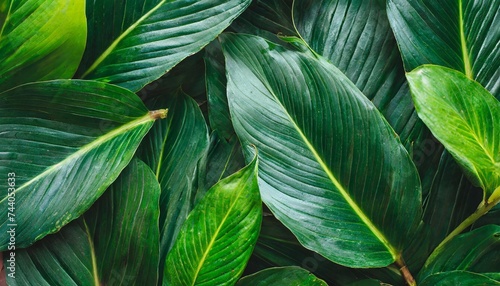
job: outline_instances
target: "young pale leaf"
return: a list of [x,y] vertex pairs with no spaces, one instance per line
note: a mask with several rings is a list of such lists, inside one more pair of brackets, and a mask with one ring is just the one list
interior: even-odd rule
[[89,40],[80,71],[83,78],[95,79],[116,84],[137,92],[147,84],[157,79],[186,57],[200,50],[211,41],[229,25],[250,4],[251,0],[180,0],[170,1],[166,0],[128,1],[121,6],[107,0],[90,1],[87,9],[89,17]]
[[262,216],[262,207],[257,182],[257,158],[255,157],[250,164],[238,172],[223,180],[210,189],[202,200],[198,203],[185,222],[170,253],[168,254],[165,268],[163,285],[233,285],[241,275],[252,252],[259,233]]
[[182,225],[189,213],[193,208],[194,195],[197,189],[197,167],[199,162],[206,154],[208,146],[208,130],[202,114],[196,102],[182,91],[168,98],[164,96],[152,98],[147,104],[149,108],[156,108],[162,106],[169,106],[169,115],[167,119],[155,122],[151,130],[145,138],[138,150],[138,156],[144,160],[153,170],[161,186],[160,207],[160,269],[162,269],[168,252],[170,251]]
[[485,199],[493,200],[500,197],[500,189],[494,195],[495,189],[500,187],[500,102],[496,99],[478,83],[469,79],[461,73],[447,68],[429,65],[418,68],[407,75],[416,109],[420,117],[438,139],[466,171],[472,181],[483,189],[485,193]]
[[470,286],[486,285],[491,286],[500,285],[500,279],[492,277],[487,274],[483,274],[475,273],[464,271],[452,271],[448,272],[440,273],[430,276],[418,285],[425,286],[447,286],[451,285]]
[[144,162],[134,158],[105,193],[84,216],[90,238],[93,242],[93,249],[97,267],[96,271],[101,285],[156,285],[158,280],[159,250],[159,228],[158,224],[160,212],[159,207],[160,187],[151,169]]
[[263,270],[251,275],[242,278],[236,285],[239,286],[277,286],[286,285],[309,286],[328,286],[323,280],[319,279],[312,274],[308,271],[304,269],[299,267],[292,267],[287,267],[271,268]]
[[86,34],[85,1],[77,0],[54,0],[50,1],[40,0],[25,0],[21,1],[9,0],[2,0],[0,4],[0,54],[2,59],[0,63],[0,92],[24,83],[46,80],[65,78],[71,78],[75,72],[82,57],[85,46]]
[[[139,143],[157,118],[165,117],[166,111],[149,112],[137,96],[126,89],[98,82],[66,80],[59,80],[24,85],[0,94],[0,162],[0,172],[14,179],[4,180],[0,183],[0,216],[3,218],[0,225],[1,249],[7,249],[8,235],[6,231],[11,223],[17,224],[16,247],[25,247],[48,234],[56,231],[88,209],[114,180],[130,161]],[[14,213],[15,217],[8,217],[8,212]],[[15,206],[9,205],[15,197]]]
[[437,273],[459,270],[481,273],[500,273],[500,226],[496,225],[488,225],[467,233],[458,236],[451,240],[440,252],[435,255],[431,256],[419,273],[419,280],[423,280],[427,277]]
[[500,64],[500,34],[499,23],[500,1],[468,0],[445,0],[441,1],[429,0],[416,1],[412,0],[388,0],[388,16],[402,54],[406,70],[410,71],[423,64],[434,64],[448,67],[464,72],[470,79],[475,79],[488,89],[496,98],[500,100],[500,84],[498,84],[498,75]]
[[[394,132],[373,105],[339,70],[322,58],[312,57],[310,53],[291,51],[258,37],[245,35],[224,34],[221,38],[226,59],[229,104],[235,129],[243,145],[255,144],[259,150],[259,158],[262,163],[259,174],[259,183],[263,200],[280,221],[290,229],[304,246],[340,264],[353,267],[376,267],[386,266],[398,259],[406,241],[414,232],[419,222],[421,211],[420,184],[416,170],[409,156]],[[246,154],[250,154],[253,150],[247,147]]]
[[[16,286],[35,285],[52,286],[85,285],[97,285],[98,279],[93,268],[92,256],[94,255],[93,250],[89,242],[88,231],[82,220],[76,220],[62,228],[60,232],[48,236],[26,249],[17,249],[12,252],[3,252],[5,269],[7,276],[7,285]],[[14,260],[14,266],[9,269],[10,261]],[[11,253],[14,255],[12,260]]]

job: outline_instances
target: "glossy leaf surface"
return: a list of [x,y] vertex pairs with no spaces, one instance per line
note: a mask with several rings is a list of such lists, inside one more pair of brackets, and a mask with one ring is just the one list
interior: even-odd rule
[[17,247],[25,247],[44,236],[57,230],[86,211],[118,176],[131,159],[137,147],[144,136],[151,127],[155,119],[165,116],[166,111],[149,112],[136,95],[122,88],[97,82],[65,80],[58,80],[24,85],[0,94],[0,157],[0,171],[5,174],[15,173],[15,192],[8,192],[7,179],[1,183],[0,212],[3,218],[0,226],[2,240],[1,249],[6,249],[6,235],[7,224],[13,221],[7,220],[8,202],[8,195],[15,196],[15,221],[17,225],[16,242]]
[[488,225],[458,236],[453,239],[448,243],[444,247],[436,256],[432,256],[423,268],[419,273],[419,277],[422,281],[426,277],[437,273],[458,270],[480,273],[500,273],[500,226],[496,225]]
[[138,91],[147,84],[157,79],[186,57],[197,52],[211,41],[221,32],[250,4],[249,0],[214,1],[210,0],[177,0],[173,1],[161,0],[137,1],[128,1],[123,4],[117,1],[100,0],[89,3],[87,10],[89,25],[89,40],[80,71],[81,78],[95,79],[119,85],[134,91]]
[[151,169],[143,162],[134,158],[105,193],[84,216],[88,228],[97,265],[96,270],[101,285],[156,285],[158,280],[159,252],[159,207],[160,187]]
[[[97,285],[94,282],[99,280],[94,271],[92,259],[93,251],[89,241],[88,231],[85,226],[82,220],[76,220],[64,227],[60,232],[48,236],[26,249],[18,249],[14,252],[15,256],[14,277],[10,276],[11,271],[6,268],[7,278],[7,285],[18,286],[32,285],[49,286]],[[4,252],[4,263],[6,267],[11,264],[7,261],[10,257],[10,252]]]
[[173,247],[167,258],[165,269],[163,285],[233,285],[241,275],[256,243],[262,218],[262,207],[257,182],[257,157],[250,164],[238,172],[221,181],[209,190],[202,200],[198,203],[185,222]]
[[434,64],[448,67],[462,72],[472,79],[476,80],[488,89],[498,100],[500,96],[500,85],[498,78],[500,71],[500,29],[496,28],[500,25],[500,19],[498,15],[500,11],[500,2],[483,0],[446,0],[442,1],[426,0],[422,1],[404,0],[388,0],[388,7],[389,19],[400,48],[406,70],[410,71],[423,64]]
[[194,195],[197,189],[197,170],[199,161],[205,156],[208,146],[208,131],[202,114],[195,101],[184,93],[180,92],[168,98],[164,96],[154,98],[146,102],[149,108],[169,107],[168,119],[156,122],[144,140],[139,149],[138,156],[146,162],[152,169],[161,186],[160,207],[160,265],[162,265],[175,240],[184,221],[193,207]]
[[[415,70],[407,75],[417,111],[420,117],[430,129],[434,135],[446,148],[466,171],[473,182],[484,190],[487,200],[500,185],[500,102],[496,99],[478,83],[469,79],[461,73],[447,68],[436,66],[425,66]],[[500,198],[500,188],[499,190],[495,196]]]
[[51,1],[39,0],[26,0],[22,1],[10,0],[2,0],[0,4],[0,92],[18,85],[30,82],[63,78],[71,78],[75,72],[82,57],[85,46],[86,34],[85,1],[79,0],[55,0]]
[[238,281],[237,286],[278,286],[283,285],[310,286],[327,286],[327,284],[310,273],[306,270],[299,267],[282,267],[280,268],[272,268],[266,269],[251,275],[244,277]]
[[[404,148],[396,138],[394,132],[369,100],[335,67],[321,58],[316,58],[307,53],[291,51],[258,37],[229,34],[221,36],[226,59],[229,104],[235,129],[244,146],[251,144],[257,145],[261,162],[259,182],[263,200],[279,220],[292,231],[303,245],[340,264],[355,267],[368,267],[387,266],[398,257],[407,237],[414,231],[420,218],[420,185],[416,170]],[[246,155],[250,156],[252,149],[246,148]]]
[[426,279],[419,285],[426,286],[444,286],[453,285],[470,286],[485,285],[489,286],[500,285],[500,280],[490,277],[486,274],[481,274],[464,271],[451,271],[449,272],[439,273],[431,276]]

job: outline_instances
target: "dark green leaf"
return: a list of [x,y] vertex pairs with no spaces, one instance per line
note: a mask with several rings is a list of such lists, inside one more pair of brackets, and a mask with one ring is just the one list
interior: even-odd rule
[[152,126],[155,119],[165,116],[166,111],[149,112],[137,96],[126,89],[98,82],[66,80],[58,80],[24,85],[0,94],[0,159],[0,172],[4,174],[15,173],[15,193],[9,192],[8,180],[3,180],[0,184],[0,214],[3,218],[0,227],[2,242],[0,249],[6,249],[8,222],[8,198],[15,196],[15,221],[17,225],[16,240],[16,247],[25,247],[48,234],[56,231],[72,220],[78,217],[94,203],[127,165],[143,137]]
[[299,267],[283,267],[279,268],[270,268],[251,275],[242,278],[236,285],[239,286],[279,286],[283,285],[296,286],[308,286],[310,285],[327,286],[327,285],[323,280],[319,279],[310,273],[306,270]]
[[221,181],[208,191],[204,198],[199,202],[187,218],[171,251],[168,255],[165,268],[163,285],[233,285],[241,275],[251,254],[258,237],[262,216],[262,207],[257,182],[257,157],[250,164],[240,171]]
[[498,15],[500,11],[500,1],[468,0],[445,0],[441,1],[427,0],[418,1],[408,0],[389,0],[388,5],[388,15],[402,54],[406,70],[410,71],[423,64],[433,64],[440,65],[455,69],[464,73],[471,79],[475,79],[492,92],[494,96],[500,99],[500,85],[498,79],[500,68],[500,28],[500,19]]
[[85,1],[67,0],[54,0],[50,1],[38,0],[25,0],[21,1],[9,0],[2,0],[0,4],[0,92],[24,83],[63,78],[71,78],[75,72],[82,57],[85,46],[86,34]]
[[174,1],[160,0],[138,1],[128,1],[123,4],[105,0],[89,1],[87,8],[89,27],[89,40],[80,71],[81,77],[114,83],[134,91],[138,91],[147,84],[157,79],[186,57],[197,52],[211,41],[228,26],[250,4],[250,0],[178,0]]
[[[420,219],[421,208],[420,182],[414,165],[392,129],[369,100],[335,67],[321,58],[311,57],[309,53],[291,51],[258,37],[226,34],[221,37],[226,60],[228,80],[228,96],[234,127],[243,145],[255,144],[259,150],[259,157],[262,163],[259,179],[263,200],[279,220],[292,230],[303,245],[340,264],[353,267],[369,267],[386,266],[398,259],[407,240],[414,232]],[[245,155],[250,156],[252,149],[247,147]]]
[[496,225],[488,225],[467,233],[460,235],[448,242],[440,252],[436,255],[431,256],[423,268],[419,273],[419,279],[422,280],[429,276],[438,273],[459,270],[481,273],[495,272],[500,273],[500,226]]
[[92,207],[85,215],[85,220],[89,230],[89,234],[93,242],[93,250],[96,258],[98,278],[102,285],[156,285],[158,280],[159,252],[159,207],[160,187],[151,169],[144,163],[137,159],[133,159],[107,191]]
[[466,171],[472,181],[483,189],[485,193],[485,199],[492,201],[500,197],[500,143],[500,102],[496,99],[478,83],[469,79],[461,73],[444,67],[427,65],[419,68],[407,74],[416,108],[419,116],[431,130],[436,138],[440,141]]
[[161,186],[160,209],[160,269],[163,269],[164,261],[174,242],[182,225],[193,206],[195,192],[198,188],[196,175],[199,162],[206,154],[209,142],[207,126],[196,102],[184,93],[180,92],[168,98],[164,96],[154,98],[147,102],[148,108],[169,107],[168,119],[156,122],[150,132],[144,140],[138,152],[138,156],[144,160],[153,170]]
[[[8,285],[17,286],[33,285],[42,286],[60,286],[97,285],[98,279],[94,271],[92,259],[93,249],[89,243],[88,230],[81,219],[69,224],[59,232],[48,236],[26,249],[17,249],[13,252],[3,252],[4,262]],[[9,260],[13,260],[10,253],[13,253],[14,262],[11,267]]]
[[469,272],[463,271],[452,271],[450,272],[440,273],[430,276],[418,285],[425,286],[447,286],[451,285],[470,286],[475,286],[482,285],[489,286],[500,285],[500,280],[492,278],[487,275]]

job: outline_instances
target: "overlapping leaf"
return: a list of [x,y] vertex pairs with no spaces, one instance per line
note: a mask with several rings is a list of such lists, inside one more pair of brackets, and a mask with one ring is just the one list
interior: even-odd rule
[[[413,234],[420,218],[420,185],[416,169],[394,132],[369,100],[336,68],[324,60],[312,57],[307,53],[290,51],[258,37],[226,34],[221,37],[226,60],[228,79],[228,96],[234,127],[243,145],[255,144],[259,150],[259,157],[262,163],[259,179],[263,200],[273,212],[298,238],[303,245],[338,263],[355,267],[369,267],[386,266],[397,259],[408,238]],[[251,149],[246,149],[247,156],[251,153]]]
[[143,159],[154,171],[156,177],[160,183],[161,188],[160,207],[160,269],[162,269],[167,254],[171,248],[184,221],[193,207],[194,197],[197,187],[197,176],[198,164],[206,154],[208,146],[208,133],[206,124],[200,110],[195,101],[180,91],[169,98],[164,96],[152,98],[147,104],[149,108],[169,107],[168,119],[156,122],[146,137],[138,152],[139,157]]
[[455,285],[468,286],[487,285],[489,286],[500,285],[500,281],[499,277],[494,278],[489,276],[488,274],[482,274],[465,271],[452,271],[448,272],[440,273],[430,276],[426,279],[419,285],[426,286],[442,286]]
[[498,16],[500,9],[500,1],[468,0],[450,0],[440,1],[426,0],[422,1],[404,0],[391,0],[387,2],[389,19],[402,54],[406,70],[410,71],[423,64],[435,64],[455,69],[462,72],[472,79],[476,80],[488,89],[496,98],[500,100],[500,85],[498,79],[500,71],[500,29],[496,28],[500,25]]
[[[8,239],[6,231],[9,223],[17,224],[16,247],[25,247],[44,236],[57,230],[86,211],[127,165],[143,137],[151,127],[155,119],[165,116],[166,111],[149,112],[136,95],[122,88],[97,82],[59,80],[24,85],[0,94],[0,159],[0,171],[5,174],[15,173],[15,192],[8,192],[7,180],[0,182],[0,214],[3,218],[0,226],[2,241],[0,248],[5,250]],[[15,196],[14,219],[7,221],[8,203],[8,196]]]
[[84,216],[88,229],[88,233],[92,242],[92,247],[97,265],[95,270],[101,285],[156,285],[158,281],[159,251],[159,207],[160,187],[151,169],[144,163],[137,159],[133,159],[107,191],[92,207]]
[[82,57],[85,46],[86,34],[85,1],[76,0],[55,0],[51,1],[35,0],[16,1],[12,0],[5,0],[0,2],[0,91],[25,83],[36,81],[64,78],[71,78],[75,72]]
[[262,216],[262,207],[257,182],[257,158],[255,157],[250,164],[243,169],[229,177],[222,180],[207,192],[203,199],[198,203],[185,222],[173,247],[167,258],[164,275],[164,285],[233,285],[241,275],[251,254],[259,233]]
[[88,2],[87,12],[89,24],[89,40],[82,65],[79,70],[82,77],[113,83],[127,88],[133,91],[138,91],[147,84],[157,79],[186,57],[198,51],[212,40],[221,32],[250,4],[250,0],[216,0],[177,0],[173,1],[161,0],[137,1],[128,1],[124,4],[105,0]]
[[467,233],[458,236],[453,239],[436,255],[431,256],[419,274],[419,279],[423,280],[425,278],[436,273],[453,271],[458,270],[480,273],[500,273],[500,226],[496,225],[488,225]]
[[461,73],[447,68],[429,65],[417,69],[407,75],[411,89],[416,108],[420,117],[469,175],[469,178],[484,190],[486,199],[494,200],[500,196],[500,102],[479,84],[469,79]]
[[266,269],[251,275],[244,277],[235,285],[240,286],[268,286],[293,285],[307,286],[311,285],[324,286],[328,286],[325,282],[311,274],[306,270],[299,267],[282,267],[280,268],[272,268]]
[[[7,280],[7,285],[18,286],[32,285],[55,286],[82,285],[97,285],[98,279],[94,272],[92,258],[93,250],[90,244],[87,229],[82,220],[77,220],[69,224],[58,233],[50,235],[26,249],[16,249],[14,253],[14,266],[10,269],[6,268]],[[10,252],[4,252],[4,265],[9,266]]]

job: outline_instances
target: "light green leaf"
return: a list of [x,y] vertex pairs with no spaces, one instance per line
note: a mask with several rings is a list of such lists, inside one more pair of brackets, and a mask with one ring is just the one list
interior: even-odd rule
[[451,285],[470,286],[486,285],[489,286],[500,285],[500,280],[492,278],[485,274],[481,274],[464,271],[452,271],[448,272],[440,273],[430,276],[418,285],[425,286],[447,286]]
[[202,200],[198,203],[185,222],[173,247],[167,258],[164,275],[164,285],[233,285],[241,275],[251,254],[258,237],[262,216],[262,207],[257,182],[257,157],[250,164],[238,172],[221,181],[208,191]]
[[147,84],[157,79],[185,58],[199,51],[227,27],[250,4],[250,0],[177,0],[173,1],[161,0],[137,1],[127,1],[122,6],[106,0],[90,1],[87,10],[89,29],[89,40],[82,65],[79,70],[81,78],[95,79],[116,84],[137,92]]
[[169,109],[168,119],[156,122],[139,148],[138,154],[153,170],[161,186],[160,209],[160,265],[162,266],[173,244],[184,221],[193,207],[194,197],[197,187],[197,173],[199,161],[206,155],[209,143],[207,126],[196,102],[184,93],[180,92],[168,98],[164,96],[152,98],[146,103],[150,109],[166,105]]
[[[94,285],[97,278],[94,271],[92,258],[93,250],[89,242],[87,230],[82,220],[79,219],[68,224],[57,233],[48,236],[26,249],[17,249],[13,252],[5,252],[3,254],[3,260],[7,277],[7,285],[16,286],[34,285],[41,286],[63,286]],[[15,261],[13,265],[10,269],[11,253],[13,253]]]
[[[303,245],[337,263],[353,267],[370,267],[387,266],[399,258],[407,239],[412,236],[420,220],[421,206],[420,182],[414,165],[392,129],[369,100],[335,67],[321,58],[317,59],[309,54],[291,51],[258,37],[245,35],[223,34],[221,38],[226,60],[228,80],[228,99],[234,126],[243,146],[254,144],[259,150],[259,158],[262,162],[259,183],[263,200],[279,220],[290,229]],[[246,148],[247,159],[252,152],[252,148]]]
[[[8,181],[3,179],[0,185],[0,214],[2,218],[0,227],[1,249],[6,249],[8,224],[13,223],[17,224],[16,247],[26,247],[48,234],[56,231],[72,220],[78,217],[91,206],[127,165],[143,137],[151,127],[155,119],[165,117],[166,111],[149,112],[137,96],[126,89],[98,82],[66,80],[58,80],[24,85],[0,94],[0,162],[0,172],[4,174],[13,173],[15,178],[15,186],[8,186]],[[15,197],[14,219],[8,220],[9,197]]]
[[489,90],[496,98],[500,100],[500,85],[498,81],[498,77],[500,70],[500,33],[500,19],[498,15],[500,11],[500,1],[468,0],[445,0],[441,1],[427,0],[418,1],[410,0],[387,0],[389,19],[402,54],[406,70],[410,71],[423,64],[435,64],[455,69],[464,73],[468,78],[475,79]]
[[461,73],[444,67],[426,65],[407,74],[415,106],[420,117],[433,133],[435,137],[439,140],[465,170],[471,180],[485,191],[485,196],[490,202],[500,197],[500,191],[494,193],[500,186],[500,102],[496,99],[478,83],[469,79]]
[[427,277],[436,273],[460,270],[481,273],[500,273],[500,226],[496,225],[488,225],[467,233],[458,236],[451,240],[442,248],[438,254],[431,256],[419,273],[418,280],[423,280]]
[[92,247],[97,265],[95,270],[101,285],[156,285],[158,280],[159,252],[159,227],[158,223],[160,212],[159,207],[160,187],[151,169],[144,163],[137,159],[133,159],[116,180],[84,216],[89,235],[93,242]]
[[71,78],[75,72],[82,57],[85,46],[86,34],[85,1],[81,0],[54,0],[50,1],[40,0],[25,0],[21,1],[11,0],[1,0],[0,5],[0,92],[24,83],[63,78]]
[[237,286],[279,286],[283,285],[306,286],[312,285],[323,286],[327,286],[326,282],[316,277],[308,271],[299,267],[282,267],[278,268],[272,268],[266,269],[245,277],[238,281]]

